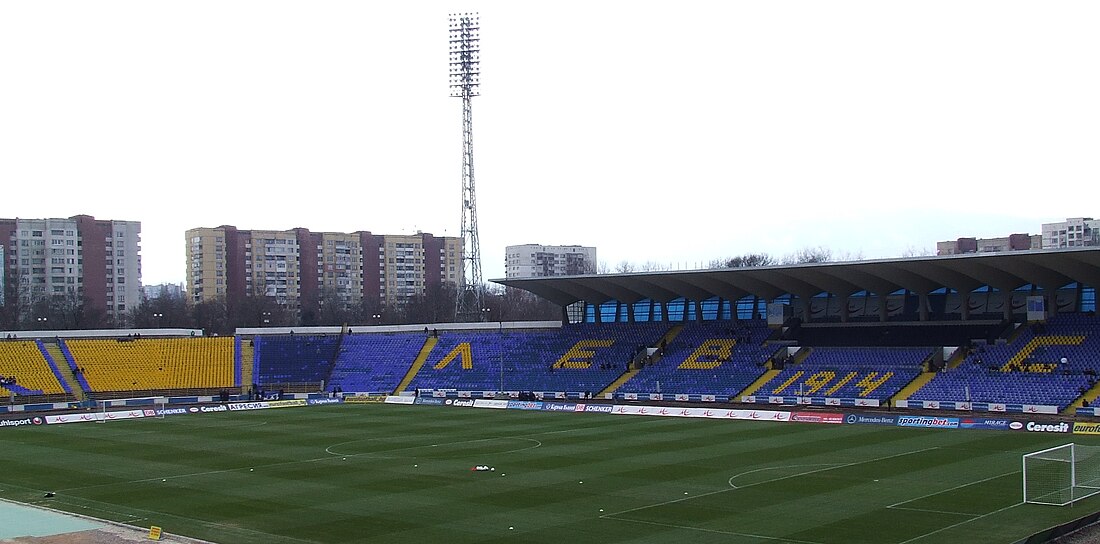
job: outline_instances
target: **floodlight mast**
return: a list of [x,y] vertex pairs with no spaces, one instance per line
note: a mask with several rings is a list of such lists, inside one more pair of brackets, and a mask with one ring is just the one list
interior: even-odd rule
[[479,15],[475,13],[453,13],[449,15],[450,73],[451,96],[461,98],[463,114],[462,209],[461,235],[463,246],[463,278],[456,297],[456,319],[463,321],[479,321],[484,318],[481,311],[483,285],[478,234],[472,136],[472,97],[478,96],[480,70]]

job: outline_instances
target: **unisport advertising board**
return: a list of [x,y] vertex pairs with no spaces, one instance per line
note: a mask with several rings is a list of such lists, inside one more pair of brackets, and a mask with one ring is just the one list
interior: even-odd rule
[[38,426],[43,424],[46,422],[42,418],[37,416],[35,417],[29,417],[17,419],[6,419],[0,420],[0,428],[13,428],[23,426]]

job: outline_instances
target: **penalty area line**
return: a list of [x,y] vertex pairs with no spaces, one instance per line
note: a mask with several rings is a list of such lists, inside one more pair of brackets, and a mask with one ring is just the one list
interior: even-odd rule
[[[604,515],[599,517],[605,518],[637,511],[700,498],[722,493],[744,489],[751,487],[790,479],[802,476],[824,472],[841,468],[851,467],[904,456],[917,454],[938,449],[938,447],[930,447],[906,452],[883,457],[836,465],[829,465],[823,468],[788,475],[752,483],[738,487],[732,481],[737,475],[730,478],[727,482],[731,486],[727,488],[686,497],[682,497],[652,504],[632,508]],[[774,468],[792,468],[791,464]],[[823,466],[821,465],[792,465],[797,466]],[[758,471],[750,471],[744,474]]]
[[995,514],[1026,504],[1022,502],[1019,503],[1013,504],[985,514],[977,515],[977,516],[957,523],[942,527],[938,529],[898,543],[896,544],[908,544],[942,532],[986,517]]
[[824,544],[816,541],[809,541],[787,538],[720,530],[650,521],[634,519],[614,517],[615,513],[599,517],[618,521],[636,523],[687,530],[751,538],[795,544]]
[[931,493],[914,498],[898,502],[887,506],[887,508],[897,508],[901,505],[946,493],[966,487],[982,483],[1011,475],[1020,473],[1022,471],[1014,471],[1005,473],[982,479],[962,484],[943,490]]

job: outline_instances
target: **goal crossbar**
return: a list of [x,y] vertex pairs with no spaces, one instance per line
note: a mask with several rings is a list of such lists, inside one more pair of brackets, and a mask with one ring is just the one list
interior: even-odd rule
[[1022,456],[1023,474],[1023,495],[1025,503],[1065,506],[1100,492],[1100,447],[1071,443],[1026,454]]

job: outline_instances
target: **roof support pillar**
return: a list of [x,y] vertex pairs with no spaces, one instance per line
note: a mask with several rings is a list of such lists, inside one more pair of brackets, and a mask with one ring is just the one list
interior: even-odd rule
[[888,319],[888,293],[886,294],[878,294],[879,308],[879,318],[880,322],[886,322]]
[[958,290],[958,294],[960,299],[960,306],[961,320],[965,321],[969,320],[970,306],[970,298],[971,292],[968,290]]
[[919,316],[919,320],[924,322],[929,320],[929,298],[927,293],[922,292],[918,294]]

